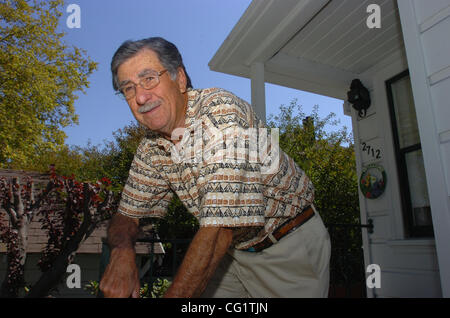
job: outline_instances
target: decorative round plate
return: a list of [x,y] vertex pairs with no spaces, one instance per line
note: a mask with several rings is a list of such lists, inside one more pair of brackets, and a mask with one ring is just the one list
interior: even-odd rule
[[361,174],[360,181],[360,188],[365,197],[369,199],[373,199],[377,198],[383,194],[386,186],[386,174],[384,169],[382,166],[375,164],[371,164],[364,167]]

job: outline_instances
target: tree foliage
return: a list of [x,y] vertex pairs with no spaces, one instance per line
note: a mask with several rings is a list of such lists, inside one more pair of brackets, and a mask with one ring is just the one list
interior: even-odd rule
[[[41,211],[41,222],[49,238],[38,265],[43,273],[37,282],[33,284],[27,297],[43,297],[49,294],[61,281],[66,271],[67,267],[72,261],[79,247],[93,232],[100,224],[109,219],[118,208],[119,196],[110,189],[111,182],[105,177],[94,183],[80,182],[73,178],[61,177],[52,172],[52,183],[56,185],[56,190],[53,200],[54,208]],[[57,208],[62,203],[64,208]]]
[[81,243],[86,240],[100,224],[111,217],[113,212],[117,209],[119,198],[110,188],[110,182],[106,177],[95,183],[79,182],[72,177],[65,177],[57,176],[53,171],[46,188],[36,194],[36,201],[32,179],[21,185],[17,179],[10,180],[0,179],[0,240],[7,244],[8,265],[6,275],[2,285],[1,297],[17,297],[21,288],[25,286],[24,271],[27,249],[28,226],[34,217],[40,217],[42,228],[47,234],[48,240],[38,264],[42,272],[41,277],[32,286],[27,297],[45,297],[59,284]]
[[89,59],[84,51],[76,47],[70,47],[63,42],[64,33],[57,33],[58,21],[62,14],[60,10],[64,0],[50,0],[46,1],[7,0],[0,2],[0,167],[21,168],[36,159],[43,151],[60,149],[66,137],[61,128],[78,122],[74,109],[75,93],[88,87],[88,76],[96,69],[97,64]]
[[[144,283],[143,286],[140,288],[139,295],[140,298],[162,298],[169,287],[170,287],[171,283],[170,281],[164,278],[158,278],[152,283],[154,284]],[[98,297],[99,293],[99,281],[91,281],[85,285],[84,289],[88,291],[92,295]]]
[[111,181],[113,190],[120,191],[126,182],[133,157],[140,142],[145,135],[147,130],[136,123],[131,123],[123,128],[113,132],[114,141],[108,141],[101,145],[94,145],[90,143],[83,147],[79,146],[64,146],[57,151],[49,149],[42,152],[38,158],[26,166],[26,170],[42,172],[46,172],[51,164],[55,166],[55,171],[58,175],[75,176],[80,180],[93,182],[105,177]]
[[355,157],[352,137],[347,131],[346,127],[335,129],[339,124],[335,114],[331,113],[324,118],[320,118],[318,105],[314,107],[312,113],[308,116],[302,111],[302,106],[297,104],[297,100],[293,100],[288,106],[280,105],[280,113],[269,118],[268,126],[280,128],[280,146],[306,173],[313,183],[315,188],[315,204],[326,222],[341,223],[358,223],[359,217],[359,207]]

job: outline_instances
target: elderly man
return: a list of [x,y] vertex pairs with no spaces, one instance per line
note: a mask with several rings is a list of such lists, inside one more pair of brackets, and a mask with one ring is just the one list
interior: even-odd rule
[[111,250],[110,261],[99,286],[106,297],[138,297],[140,284],[135,259],[134,245],[138,231],[140,218],[163,216],[175,192],[188,210],[198,218],[200,226],[165,297],[326,297],[328,292],[330,248],[329,235],[313,205],[314,193],[313,185],[303,171],[283,152],[275,149],[275,144],[265,148],[265,155],[252,153],[251,149],[262,150],[254,145],[267,138],[261,134],[262,123],[255,115],[250,105],[234,95],[221,89],[193,89],[178,49],[171,43],[161,38],[150,38],[134,42],[126,41],[115,53],[111,65],[114,89],[123,95],[137,121],[148,128],[148,134],[140,143],[133,161],[117,214],[113,218],[108,229],[108,240]]

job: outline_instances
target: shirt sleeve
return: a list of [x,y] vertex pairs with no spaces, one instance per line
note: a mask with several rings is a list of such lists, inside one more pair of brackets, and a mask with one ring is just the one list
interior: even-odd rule
[[157,170],[150,162],[150,158],[146,155],[148,151],[148,145],[145,138],[139,146],[132,162],[128,178],[122,193],[121,201],[119,205],[118,212],[130,217],[136,218],[153,217],[162,217],[167,213],[168,205],[173,197],[173,193],[166,181]]

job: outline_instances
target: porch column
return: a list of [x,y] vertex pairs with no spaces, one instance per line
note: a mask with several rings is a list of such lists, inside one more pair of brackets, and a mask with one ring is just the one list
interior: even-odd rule
[[251,104],[257,115],[263,122],[266,122],[266,114],[265,95],[265,91],[264,68],[264,63],[260,62],[256,62],[251,65]]

